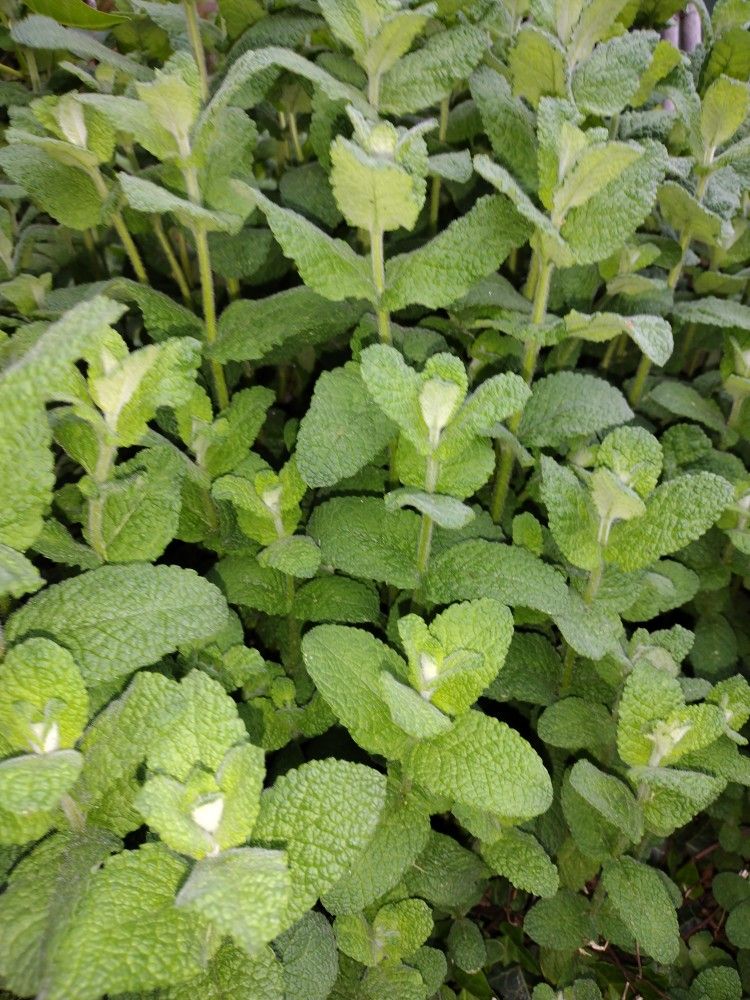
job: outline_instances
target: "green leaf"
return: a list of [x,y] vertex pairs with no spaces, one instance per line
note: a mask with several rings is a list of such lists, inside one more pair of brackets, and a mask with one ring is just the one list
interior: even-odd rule
[[61,942],[64,947],[47,992],[50,1000],[64,1000],[74,995],[82,1000],[96,1000],[104,993],[115,994],[130,991],[146,991],[201,974],[205,960],[205,926],[195,916],[175,907],[175,896],[187,873],[187,863],[158,844],[146,844],[137,850],[123,852],[110,859],[94,875]]
[[[403,589],[413,589],[418,583],[416,558],[420,519],[415,512],[403,510],[389,512],[381,499],[370,497],[340,497],[328,501],[315,509],[308,524],[308,532],[320,546],[323,565],[331,566],[353,576],[385,582]],[[341,524],[346,524],[348,530],[341,532]]]
[[60,974],[60,965],[67,960],[66,933],[70,926],[70,914],[83,897],[99,866],[119,845],[119,840],[110,833],[94,828],[83,834],[66,833],[54,834],[35,847],[14,869],[0,901],[0,971],[6,986],[17,994],[29,996],[54,989]]
[[528,912],[524,920],[524,931],[541,947],[563,951],[573,951],[581,947],[592,938],[593,927],[590,911],[590,905],[587,899],[566,889],[561,889],[555,896],[538,901]]
[[638,767],[630,770],[630,780],[638,787],[643,803],[643,810],[646,828],[661,837],[668,837],[676,830],[688,823],[703,810],[707,809],[727,786],[724,778],[698,772],[681,769]]
[[498,837],[481,847],[481,853],[494,872],[506,878],[520,890],[544,897],[554,896],[559,886],[559,879],[557,869],[537,840],[530,834],[512,828],[501,831]]
[[676,960],[679,950],[680,937],[675,907],[665,885],[657,871],[628,857],[605,863],[602,878],[603,886],[615,911],[645,953],[651,956],[659,962],[668,964]]
[[459,529],[464,527],[474,519],[475,513],[472,509],[454,498],[426,492],[406,489],[399,489],[386,494],[384,499],[387,510],[396,510],[407,506],[412,507],[421,513],[428,515],[438,526],[449,529]]
[[543,97],[561,97],[565,95],[566,87],[565,54],[562,48],[556,39],[538,28],[530,25],[525,25],[517,34],[515,44],[510,54],[509,62],[514,94],[524,98],[535,108]]
[[173,566],[138,565],[101,567],[47,588],[33,597],[8,619],[7,636],[13,643],[31,632],[41,631],[52,636],[71,651],[86,681],[98,683],[127,676],[138,668],[155,662],[181,645],[210,637],[223,627],[227,614],[226,602],[218,590],[191,570]]
[[230,997],[240,995],[245,992],[255,1000],[284,1000],[284,986],[281,966],[270,947],[264,947],[251,958],[244,950],[227,941],[222,944],[202,971],[197,977],[171,984],[154,995],[154,1000],[191,1000],[198,996],[205,1000],[226,1000]]
[[572,438],[591,435],[632,419],[633,413],[620,391],[602,379],[578,372],[559,372],[535,382],[531,397],[525,407],[518,435],[524,444],[540,447],[561,445]]
[[259,553],[258,560],[261,566],[270,566],[288,576],[305,579],[313,578],[319,569],[321,557],[320,551],[314,541],[306,536],[288,536],[276,540]]
[[279,346],[316,344],[338,337],[356,323],[362,312],[360,307],[347,303],[335,304],[304,286],[298,286],[261,299],[243,299],[231,303],[220,316],[218,327],[218,337],[211,349],[211,355],[221,362],[235,360],[262,361]]
[[374,832],[385,803],[386,783],[384,776],[364,765],[331,759],[308,762],[282,776],[263,794],[260,814],[252,836],[255,841],[285,847],[291,878],[291,893],[283,924],[289,926],[350,871]]
[[646,567],[663,556],[679,550],[705,533],[718,518],[731,500],[731,488],[725,480],[711,473],[702,472],[681,476],[660,485],[647,500],[645,513],[640,517],[613,525],[604,558],[628,571]]
[[643,835],[643,818],[639,804],[629,790],[619,779],[602,771],[587,760],[583,759],[576,761],[570,773],[570,785],[585,802],[609,824],[624,835],[633,843],[639,843]]
[[196,864],[176,897],[175,904],[178,909],[193,913],[209,921],[219,933],[229,936],[250,955],[257,953],[262,945],[273,939],[281,928],[289,890],[289,875],[282,852],[257,848],[241,848],[222,852],[216,856],[203,859]]
[[76,750],[58,750],[40,754],[27,754],[0,761],[0,798],[4,809],[21,814],[52,810],[58,805],[61,798],[72,786],[80,773],[83,761],[82,757]]
[[573,309],[565,318],[566,327],[569,335],[595,342],[607,341],[623,332],[632,339],[646,356],[659,366],[665,365],[671,356],[674,347],[672,330],[668,322],[659,316],[641,315],[621,316],[615,313],[598,313],[588,316]]
[[364,258],[360,257],[342,240],[332,238],[296,213],[278,206],[255,189],[251,193],[259,209],[265,214],[268,224],[286,256],[293,259],[305,284],[324,298],[338,301],[348,298],[361,298],[374,302],[378,296]]
[[32,593],[41,588],[44,582],[34,564],[21,553],[4,544],[0,543],[0,598],[9,595],[16,599],[27,593]]
[[101,11],[81,3],[81,0],[28,0],[27,6],[37,14],[46,16],[61,24],[75,28],[96,31],[105,30],[128,20],[128,15]]
[[[171,212],[184,226],[195,225],[209,231],[239,231],[245,215],[233,215],[223,212],[213,211],[187,199],[174,194],[167,189],[143,178],[120,173],[118,178],[127,201],[131,208],[144,213],[166,214]],[[242,205],[237,206],[242,210]]]
[[673,414],[680,417],[697,422],[721,434],[725,431],[725,421],[720,407],[712,399],[707,399],[691,386],[684,383],[673,381],[663,381],[656,386],[649,393],[649,399]]
[[463,542],[433,557],[424,583],[426,596],[435,603],[444,604],[459,600],[471,600],[482,597],[489,597],[506,604],[534,608],[553,616],[565,612],[568,607],[568,593],[560,573],[524,548],[477,539]]
[[145,80],[151,78],[151,71],[145,66],[122,55],[98,41],[91,35],[69,28],[64,27],[51,17],[34,14],[14,24],[11,35],[16,43],[33,49],[64,50],[85,60],[95,60],[122,72],[125,76],[138,80]]
[[283,963],[284,993],[286,1000],[326,1000],[333,988],[338,972],[338,958],[334,936],[330,925],[322,913],[312,911],[307,914],[274,942],[274,949]]
[[88,719],[89,701],[80,673],[73,658],[67,650],[45,638],[30,638],[9,650],[0,668],[0,736],[13,750],[43,753],[73,747],[82,733]]
[[518,179],[525,190],[534,192],[538,187],[537,165],[537,147],[534,118],[520,98],[513,96],[508,81],[498,72],[486,66],[480,66],[472,75],[470,82],[471,94],[479,110],[485,130],[492,146],[494,156]]
[[512,729],[492,718],[475,711],[470,711],[457,719],[450,731],[431,740],[421,742],[408,752],[404,761],[405,770],[414,780],[432,794],[445,797],[460,804],[486,810],[515,821],[528,819],[545,811],[551,802],[552,793],[550,779],[535,751]]
[[712,82],[703,95],[701,103],[701,117],[700,126],[704,147],[711,159],[715,150],[732,138],[741,126],[750,111],[750,89],[747,84],[734,79],[729,76],[720,76]]
[[322,901],[327,910],[335,915],[358,913],[394,887],[402,875],[424,849],[430,833],[429,814],[426,802],[414,793],[404,794],[397,782],[390,780],[387,787],[385,806],[375,830],[356,866],[325,894]]
[[50,448],[52,437],[45,411],[31,393],[10,385],[5,391],[0,381],[0,403],[3,407],[3,435],[0,444],[0,543],[11,549],[25,550],[35,541],[42,528],[43,516],[51,503],[54,480],[53,471],[53,456]]
[[456,27],[433,33],[422,48],[402,57],[383,77],[380,96],[380,106],[383,111],[398,115],[421,110],[437,103],[449,93],[455,82],[467,77],[479,62],[489,43],[488,35],[481,27],[469,24],[461,24]]
[[635,766],[648,764],[654,749],[654,743],[650,736],[655,725],[683,707],[684,701],[681,687],[676,679],[644,663],[634,669],[626,682],[618,710],[619,720],[617,737],[618,751],[624,762]]
[[631,32],[609,40],[595,47],[591,55],[577,65],[572,78],[573,97],[578,107],[586,113],[604,116],[619,114],[636,95],[643,75],[650,66],[655,43],[655,37],[644,32]]
[[321,695],[355,741],[370,752],[393,758],[399,758],[407,748],[409,740],[403,730],[393,721],[383,693],[380,676],[384,668],[405,679],[406,665],[395,652],[379,640],[363,630],[335,625],[320,625],[308,632],[303,639],[303,657],[308,671]]
[[451,724],[449,717],[424,698],[413,688],[399,681],[386,671],[382,671],[379,678],[381,690],[380,694],[387,706],[391,717],[396,726],[408,735],[417,739],[430,738],[448,730]]
[[27,143],[15,142],[0,150],[0,165],[8,177],[24,188],[35,203],[61,224],[80,231],[99,225],[102,220],[102,199],[92,179],[78,168],[54,160],[43,151]]
[[664,176],[666,161],[664,148],[659,143],[645,142],[639,147],[643,153],[584,204],[570,211],[560,232],[574,254],[577,264],[587,264],[602,260],[614,253],[643,222],[653,207],[658,187]]
[[343,367],[322,374],[317,383],[310,406],[300,425],[297,441],[297,463],[303,478],[310,487],[329,487],[356,473],[375,458],[387,445],[395,431],[390,420],[372,400],[363,382],[357,365],[349,363]]
[[590,571],[596,570],[600,565],[601,551],[598,539],[599,527],[599,517],[589,494],[572,470],[560,465],[548,456],[542,456],[541,462],[542,478],[541,496],[548,513],[549,528],[556,543],[565,557],[574,565]]
[[380,613],[379,597],[373,585],[343,577],[326,575],[310,581],[296,589],[292,611],[294,617],[307,622],[335,622],[361,624],[379,621]]
[[506,198],[494,195],[481,197],[469,211],[447,226],[442,232],[419,249],[390,258],[386,263],[386,290],[382,304],[393,312],[415,303],[434,308],[442,308],[458,300],[475,282],[496,270],[511,251],[526,240],[528,227]]
[[[227,750],[246,736],[245,727],[238,717],[235,704],[218,682],[199,670],[192,670],[180,683],[179,690],[170,701],[165,720],[169,723],[161,738],[149,751],[148,762],[152,771],[164,772],[182,781],[186,780],[194,765],[203,764],[212,771],[219,767]],[[252,748],[257,759],[251,761],[254,770],[260,773],[258,780],[262,784],[262,757],[257,748]]]
[[707,326],[728,329],[737,328],[741,330],[750,330],[750,307],[739,302],[719,298],[712,296],[705,296],[695,299],[676,303],[674,313],[683,323],[695,323]]
[[538,732],[543,741],[552,746],[574,750],[583,749],[594,750],[610,743],[614,736],[614,728],[611,716],[605,706],[575,697],[566,697],[545,709],[538,721]]
[[448,955],[451,960],[459,969],[470,974],[478,973],[487,962],[487,951],[484,938],[477,924],[466,918],[460,918],[452,923],[447,939]]
[[99,498],[91,498],[89,504],[97,504],[95,516],[90,507],[88,521],[84,526],[84,536],[107,562],[126,562],[152,561],[159,558],[177,533],[182,500],[181,489],[186,467],[176,453],[165,447],[141,451],[136,457],[116,468],[112,479],[101,487],[91,486],[99,491]]
[[[679,184],[673,181],[667,181],[658,190],[658,204],[664,218],[671,227],[679,233],[688,233],[694,239],[706,244],[711,247],[723,245],[729,238],[726,224],[719,215],[704,206]],[[702,308],[703,303],[698,299],[698,308]]]

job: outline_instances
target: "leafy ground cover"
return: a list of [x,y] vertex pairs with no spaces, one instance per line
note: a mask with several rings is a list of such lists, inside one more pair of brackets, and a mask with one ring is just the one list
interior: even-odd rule
[[525,1000],[737,1000],[750,991],[749,625],[750,524],[750,2],[719,0],[711,14],[698,2],[705,42],[686,55],[659,34],[682,0],[320,0],[118,1],[105,11],[76,0],[3,0],[0,228],[0,994],[49,1000]]

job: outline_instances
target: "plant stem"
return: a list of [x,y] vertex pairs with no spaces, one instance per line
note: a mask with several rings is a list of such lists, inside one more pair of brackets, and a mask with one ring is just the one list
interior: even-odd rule
[[182,270],[189,288],[193,287],[193,272],[184,233],[179,227],[175,231],[176,235],[175,238]]
[[[148,275],[137,247],[130,234],[120,211],[116,210],[112,214],[112,224],[121,242],[138,281],[145,284],[149,284]],[[93,167],[89,173],[99,195],[104,202],[109,196],[109,189],[98,167]]]
[[367,98],[369,103],[375,111],[378,111],[379,107],[380,86],[381,78],[379,73],[374,73],[368,76]]
[[39,94],[42,89],[40,76],[36,59],[33,50],[27,48],[23,49],[27,70],[33,93]]
[[169,265],[172,276],[179,288],[183,300],[188,307],[191,303],[191,297],[189,288],[183,271],[166,234],[159,215],[152,215],[152,222],[157,239]]
[[[381,299],[385,291],[385,277],[383,231],[377,230],[370,233],[370,248],[371,264],[373,281],[377,290],[379,299]],[[381,343],[392,345],[392,338],[390,328],[390,315],[388,310],[381,307],[379,303],[376,310],[379,336]]]
[[[433,232],[437,230],[440,203],[441,185],[441,176],[436,176],[432,178],[430,201],[430,226]],[[441,100],[438,138],[442,142],[446,140],[449,113],[450,107],[450,94]]]
[[194,58],[198,67],[202,100],[205,104],[208,97],[209,88],[204,46],[201,37],[199,19],[195,0],[183,0],[183,6],[185,11],[189,38]]
[[106,545],[103,535],[103,522],[104,500],[102,489],[111,477],[116,455],[116,445],[100,443],[96,465],[93,471],[93,478],[97,488],[97,495],[88,501],[88,531],[89,541],[93,549],[102,560],[106,562]]
[[76,832],[81,833],[85,828],[85,816],[80,808],[70,795],[66,793],[60,798],[60,806],[72,829]]
[[[203,224],[194,221],[191,226],[195,243],[201,289],[202,306],[206,335],[206,343],[210,346],[215,342],[218,332],[215,294],[207,232]],[[222,365],[212,358],[210,364],[215,389],[216,401],[220,412],[229,405],[229,394]],[[184,177],[188,195],[191,201],[199,206],[202,202],[196,168],[191,167],[184,170]]]
[[[211,345],[215,342],[218,332],[213,277],[210,260],[210,255],[206,230],[202,225],[196,225],[193,230],[196,246],[201,286],[202,306],[206,332],[206,344]],[[220,411],[225,409],[229,403],[229,395],[222,365],[217,360],[211,359],[210,364],[215,388],[217,405]]]
[[296,159],[298,163],[304,163],[304,156],[297,126],[297,122],[295,113],[290,111],[288,114],[288,120],[289,130]]
[[230,300],[234,300],[239,298],[241,290],[239,280],[235,278],[227,278],[226,283],[227,293]]
[[[505,507],[515,461],[514,453],[510,445],[497,440],[496,445],[496,469],[489,513],[496,524],[500,523]],[[536,280],[531,320],[535,326],[540,326],[545,321],[554,265],[547,261],[538,261],[535,266]],[[528,385],[532,383],[540,346],[537,337],[529,337],[525,343],[522,364],[522,374]],[[518,431],[522,414],[519,410],[508,419],[508,428],[514,434]]]
[[[668,288],[674,292],[681,278],[692,236],[689,224],[681,234],[680,245],[680,255],[679,259],[669,272],[667,283]],[[645,383],[651,368],[651,361],[643,354],[628,396],[631,406],[636,406],[641,400]],[[696,188],[696,199],[700,205],[703,200],[710,175],[707,171],[700,179]],[[711,154],[706,165],[710,166],[713,153]]]

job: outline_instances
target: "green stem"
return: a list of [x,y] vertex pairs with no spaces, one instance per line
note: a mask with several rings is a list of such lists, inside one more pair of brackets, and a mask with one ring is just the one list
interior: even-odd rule
[[619,338],[625,336],[624,334],[619,334],[611,339],[608,344],[605,352],[600,363],[600,367],[603,371],[607,371],[611,364],[617,349]]
[[[204,225],[194,221],[191,226],[195,243],[201,289],[202,307],[206,333],[205,337],[207,345],[211,346],[217,338],[218,331],[214,283],[207,232]],[[220,411],[225,409],[229,403],[229,394],[222,365],[212,358],[210,364],[214,384],[217,405]],[[184,171],[184,177],[189,198],[196,205],[202,204],[197,172],[193,166]]]
[[35,55],[32,49],[25,48],[23,51],[27,69],[32,89],[35,94],[39,94],[42,91],[41,80]]
[[372,73],[368,78],[367,98],[369,103],[376,112],[379,108],[380,87],[381,77],[379,73]]
[[634,407],[640,403],[643,393],[646,381],[651,369],[651,360],[644,354],[642,354],[636,373],[635,377],[629,391],[629,401],[631,406]]
[[561,681],[560,694],[564,695],[571,687],[576,656],[575,652],[572,646],[568,645],[564,656],[562,677]]
[[229,299],[233,301],[240,297],[241,289],[239,280],[235,278],[226,278],[226,284],[227,292]]
[[151,217],[155,234],[169,266],[173,278],[178,286],[183,300],[186,305],[190,306],[191,302],[190,291],[185,276],[164,229],[160,217],[155,214]]
[[209,89],[205,52],[201,36],[199,19],[195,0],[183,0],[183,5],[186,16],[188,34],[194,58],[198,67],[201,92],[201,98],[204,103],[207,101]]
[[[206,333],[206,343],[210,346],[215,342],[218,332],[213,275],[211,267],[208,240],[205,228],[200,225],[195,225],[193,229],[199,268],[201,287],[202,304]],[[225,409],[229,403],[229,395],[222,365],[216,359],[211,359],[210,364],[215,388],[217,405],[220,411]]]
[[[149,284],[148,276],[138,249],[129,232],[122,215],[119,210],[112,213],[112,224],[121,242],[138,281],[144,284]],[[95,166],[88,172],[102,201],[106,201],[110,193],[109,189],[99,168]]]
[[[515,459],[513,451],[509,444],[496,441],[496,469],[490,506],[490,513],[494,523],[500,523],[507,500]],[[531,321],[536,326],[543,325],[546,315],[554,266],[551,262],[541,260],[532,265],[536,277]],[[537,337],[530,337],[525,342],[522,363],[522,375],[528,384],[532,384],[540,346]],[[518,431],[523,413],[519,412],[511,416],[508,421],[508,428],[514,434]]]
[[[437,230],[440,203],[441,185],[441,176],[436,176],[432,178],[430,201],[430,226],[433,232]],[[440,113],[438,137],[441,142],[445,141],[447,134],[448,121],[450,106],[450,94],[442,99],[440,106]]]
[[78,833],[82,832],[85,828],[85,816],[79,806],[69,794],[65,793],[60,800],[60,806],[72,829]]
[[[674,292],[682,275],[692,236],[691,230],[688,225],[681,235],[680,244],[680,257],[668,274],[667,287]],[[629,393],[629,401],[632,406],[636,406],[641,400],[645,383],[651,369],[651,361],[643,354]],[[710,175],[707,171],[700,179],[696,188],[696,199],[701,205]],[[710,166],[712,154],[708,158],[706,166]]]
[[[384,240],[383,230],[377,230],[370,233],[370,249],[372,276],[378,295],[380,301],[385,291]],[[388,310],[381,307],[379,301],[376,311],[377,315],[378,331],[381,343],[392,344],[392,339],[390,327],[390,315]]]
[[295,113],[290,111],[288,114],[288,120],[289,130],[296,159],[298,163],[304,163],[304,156],[297,126],[297,122]]
[[96,465],[93,471],[93,477],[97,490],[96,496],[88,501],[88,533],[90,544],[101,560],[106,561],[106,544],[103,534],[103,519],[104,503],[103,488],[112,476],[116,454],[116,445],[100,443]]

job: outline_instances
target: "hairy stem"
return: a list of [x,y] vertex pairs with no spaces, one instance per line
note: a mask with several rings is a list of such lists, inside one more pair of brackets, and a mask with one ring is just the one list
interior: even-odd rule
[[289,131],[296,160],[299,164],[304,162],[304,155],[298,130],[296,117],[295,113],[290,111],[288,114],[288,119]]
[[159,215],[152,215],[152,222],[155,234],[169,266],[172,276],[180,291],[184,303],[189,306],[191,302],[190,290],[182,269],[167,236]]
[[97,488],[96,496],[88,501],[87,522],[88,533],[90,544],[101,560],[106,561],[106,545],[103,533],[103,521],[104,501],[103,488],[111,477],[116,455],[116,446],[100,442],[99,450],[96,465],[93,471],[93,478]]
[[[385,291],[384,235],[382,230],[376,230],[370,233],[370,249],[372,277],[380,300]],[[390,327],[390,316],[389,311],[378,304],[376,311],[379,337],[381,342],[387,344],[392,344],[392,339]]]
[[[505,508],[515,461],[515,457],[511,445],[497,440],[496,445],[496,468],[490,507],[490,513],[495,523],[500,523]],[[535,267],[536,279],[531,320],[536,327],[542,325],[546,316],[554,265],[547,261],[538,261]],[[522,364],[522,375],[528,384],[532,384],[540,346],[538,338],[530,336],[525,343]],[[511,415],[508,421],[508,428],[513,434],[517,433],[521,420],[522,412]]]
[[[129,260],[138,281],[145,284],[149,284],[148,276],[138,249],[129,232],[121,213],[118,209],[112,213],[112,224],[119,238]],[[88,172],[100,197],[105,201],[109,196],[110,192],[102,173],[98,167],[94,167]]]
[[[430,226],[433,232],[436,232],[439,213],[441,189],[441,177],[436,176],[432,178],[430,200]],[[450,106],[450,94],[441,100],[440,107],[439,131],[438,136],[440,141],[444,143],[447,133],[448,121]]]
[[183,6],[186,17],[188,34],[194,58],[198,67],[202,101],[205,103],[208,97],[209,88],[205,52],[201,36],[199,18],[195,0],[183,0]]

